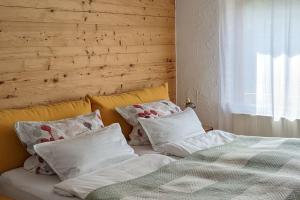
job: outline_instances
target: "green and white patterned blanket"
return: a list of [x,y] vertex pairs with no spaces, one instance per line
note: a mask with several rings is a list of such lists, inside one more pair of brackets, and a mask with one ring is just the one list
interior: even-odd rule
[[221,146],[197,152],[186,158],[169,164],[152,173],[139,178],[97,189],[87,196],[86,200],[119,199],[125,200],[134,199],[149,199],[154,200],[158,199],[167,200],[230,200],[255,200],[259,199],[270,200],[300,200],[300,139],[268,138],[240,136],[231,143]]

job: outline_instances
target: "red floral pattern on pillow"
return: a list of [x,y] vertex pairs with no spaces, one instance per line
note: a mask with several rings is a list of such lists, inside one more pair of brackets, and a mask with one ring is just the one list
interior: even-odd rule
[[32,171],[38,174],[52,175],[54,172],[46,162],[40,157],[35,153],[33,146],[36,144],[64,139],[65,138],[75,137],[84,134],[88,134],[90,130],[95,130],[104,127],[99,111],[94,112],[86,115],[79,116],[74,118],[60,120],[56,121],[42,122],[17,122],[15,127],[17,134],[24,145],[26,146],[27,150],[32,156],[28,161],[24,163],[24,168],[28,170]]
[[[39,163],[35,170],[36,174],[41,174],[41,170],[43,174],[47,173],[48,174],[52,174],[53,172],[52,170],[44,160],[44,159],[39,156],[40,155],[35,154]],[[45,137],[40,139],[40,143],[48,142],[57,140],[61,140],[65,138],[62,136],[58,136],[58,138],[54,137],[55,136],[51,134],[52,130],[50,126],[46,125],[41,125],[41,130],[44,131],[48,132],[50,138],[45,138]]]
[[[64,136],[57,134],[57,131],[54,131],[54,133],[52,133],[54,129],[50,126],[46,124],[42,124],[40,127],[41,135],[42,137],[36,140],[35,144],[49,142],[53,141],[60,140],[64,139]],[[49,175],[55,174],[53,170],[51,168],[44,160],[44,159],[37,154],[36,153],[32,156],[34,156],[34,171],[36,174],[40,174]],[[42,133],[47,133],[46,135]]]
[[143,145],[148,144],[150,143],[148,138],[146,134],[141,126],[138,122],[137,118],[157,118],[162,116],[166,116],[172,114],[183,111],[179,107],[170,101],[166,100],[160,100],[162,101],[158,101],[149,103],[141,104],[137,104],[120,108],[116,108],[117,112],[121,114],[121,115],[127,122],[133,126],[133,130],[129,136],[131,140],[130,139],[130,144],[133,145]]

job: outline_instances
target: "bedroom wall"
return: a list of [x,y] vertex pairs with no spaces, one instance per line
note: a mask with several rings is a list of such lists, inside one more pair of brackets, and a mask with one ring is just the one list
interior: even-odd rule
[[[219,85],[218,87],[219,45],[218,26],[219,22],[218,9],[218,0],[176,0],[176,36],[177,58],[177,102],[183,106],[185,102],[186,97],[190,97],[192,101],[197,104],[197,113],[203,124],[211,126],[216,129],[218,128],[218,119]],[[239,114],[234,114],[232,120],[232,132],[237,134],[250,135],[286,137],[300,137],[300,120],[292,121],[284,120],[274,121],[271,117],[254,116]]]
[[175,100],[176,92],[175,79],[176,75],[175,68],[175,19],[174,0],[0,0],[0,108],[22,107],[34,104],[53,102],[83,97],[86,93],[95,94],[108,94],[146,87],[159,85],[165,82],[169,82],[172,100]]
[[212,126],[217,129],[218,123],[218,65],[219,61],[218,54],[218,0],[176,0],[176,33],[177,55],[177,100],[179,104],[183,106],[187,97],[197,104],[197,113],[203,124]]

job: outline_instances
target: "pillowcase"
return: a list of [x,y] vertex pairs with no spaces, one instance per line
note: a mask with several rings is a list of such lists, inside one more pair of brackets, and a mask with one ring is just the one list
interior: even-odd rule
[[94,130],[105,127],[104,126],[100,116],[100,112],[98,110],[89,114],[78,116],[74,118],[71,118],[54,121],[43,122],[21,121],[15,123],[15,128],[16,132],[22,143],[26,146],[27,150],[32,156],[25,161],[24,166],[25,170],[33,171],[38,174],[52,175],[54,173],[45,161],[36,154],[33,148],[35,144],[58,140],[66,138],[74,137],[83,134],[87,134],[89,130]]
[[[198,136],[205,133],[201,123],[196,114],[191,108],[188,108],[182,112],[177,113],[172,115],[165,116],[160,118],[138,118],[138,120],[142,126],[146,133],[149,139],[154,150],[164,154],[171,154],[177,156],[182,156],[182,149],[189,148],[188,146],[177,145],[181,143],[181,142],[193,137]],[[170,146],[173,148],[171,152]]]
[[132,148],[128,144],[122,132],[119,124],[114,124],[110,126],[90,132],[90,134],[84,135],[77,137],[45,143],[39,143],[34,146],[35,151],[46,161],[62,180],[73,178],[92,171],[110,166],[119,163],[123,161],[137,156]]
[[109,125],[113,123],[119,123],[126,138],[129,139],[129,135],[132,131],[132,127],[116,112],[115,108],[125,106],[146,102],[150,102],[159,100],[164,99],[169,99],[168,84],[166,83],[157,87],[146,88],[141,90],[131,91],[125,93],[105,96],[93,96],[87,95],[87,97],[90,101],[92,106],[92,110],[99,109],[102,115],[103,121],[105,126]]
[[133,129],[130,135],[129,134],[130,140],[130,145],[145,145],[150,143],[148,138],[146,134],[141,126],[138,121],[138,118],[156,118],[169,115],[172,114],[182,111],[179,106],[175,105],[175,104],[168,100],[161,100],[159,101],[142,104],[137,104],[124,107],[117,107],[116,110],[129,124],[133,126]]

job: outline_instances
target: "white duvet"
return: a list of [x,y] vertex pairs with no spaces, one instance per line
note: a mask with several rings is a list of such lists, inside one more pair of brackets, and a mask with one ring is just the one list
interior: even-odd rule
[[130,159],[118,164],[105,169],[98,170],[91,173],[74,178],[66,180],[54,186],[54,191],[59,194],[65,196],[75,196],[83,199],[91,192],[99,188],[109,185],[133,179],[137,178],[155,171],[161,167],[175,160],[170,157],[158,154],[148,154],[139,157]]

